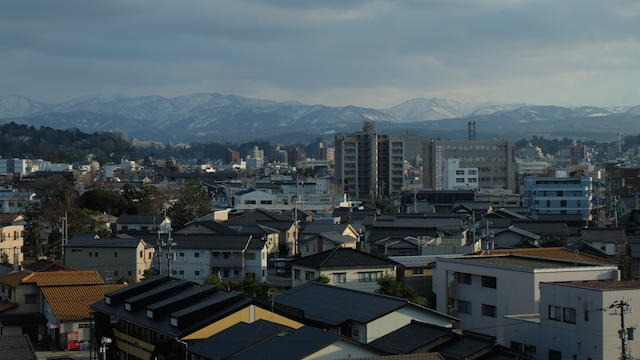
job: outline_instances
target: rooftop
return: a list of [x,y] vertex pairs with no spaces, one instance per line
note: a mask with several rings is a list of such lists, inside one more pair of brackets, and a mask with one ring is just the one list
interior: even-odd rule
[[[438,261],[463,262],[474,263],[492,266],[499,266],[515,268],[530,269],[551,269],[572,268],[594,266],[606,266],[602,264],[594,264],[577,261],[570,261],[527,256],[508,254],[503,255],[470,256],[454,259],[439,258]],[[616,266],[611,264],[608,266]]]
[[60,286],[83,285],[101,285],[105,283],[100,276],[97,270],[92,270],[88,271],[74,271],[52,272],[47,272],[33,273],[21,280],[22,283],[36,283],[38,287],[49,286]]
[[485,256],[492,255],[517,255],[550,259],[562,260],[587,263],[609,265],[615,265],[617,262],[599,257],[579,252],[576,254],[574,250],[560,247],[545,247],[541,248],[532,248],[510,249],[503,249],[483,250],[470,255],[481,255]]
[[628,290],[635,290],[640,289],[640,281],[636,280],[624,280],[622,281],[595,281],[575,282],[557,283],[562,285],[587,289],[600,290],[605,291]]
[[105,294],[117,290],[126,286],[118,283],[118,285],[57,286],[53,287],[43,287],[42,291],[57,320],[86,319],[90,318],[90,312],[89,305],[94,303],[103,299]]
[[316,268],[320,269],[335,268],[385,268],[394,267],[398,265],[395,261],[357,250],[356,249],[337,247],[337,248],[297,259],[291,262],[291,265]]

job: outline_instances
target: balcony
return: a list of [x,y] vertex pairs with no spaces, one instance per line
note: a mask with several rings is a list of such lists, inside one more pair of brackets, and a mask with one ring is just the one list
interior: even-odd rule
[[211,261],[211,267],[241,267],[242,265],[242,259],[230,259],[216,258],[212,258]]

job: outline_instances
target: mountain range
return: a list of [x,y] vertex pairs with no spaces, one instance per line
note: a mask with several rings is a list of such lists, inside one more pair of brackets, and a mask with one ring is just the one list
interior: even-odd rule
[[420,134],[445,139],[467,139],[468,122],[476,120],[476,139],[480,140],[497,137],[517,140],[535,135],[553,137],[560,136],[607,141],[612,141],[620,130],[626,135],[640,134],[640,106],[628,107],[578,107],[574,108],[521,103],[515,104],[502,104],[490,102],[464,103],[446,99],[414,99],[387,109],[375,109],[352,106],[332,107],[321,105],[309,105],[295,101],[279,102],[213,93],[202,93],[169,98],[158,96],[127,97],[120,95],[88,95],[58,104],[46,104],[15,95],[0,100],[0,123],[14,122],[37,127],[46,126],[56,129],[76,128],[87,133],[99,131],[125,131],[130,139],[153,140],[165,142],[267,140],[284,143],[315,140],[320,137],[330,141],[336,133],[360,130],[364,121],[375,121],[377,128],[385,132],[403,132],[407,130],[418,130]]

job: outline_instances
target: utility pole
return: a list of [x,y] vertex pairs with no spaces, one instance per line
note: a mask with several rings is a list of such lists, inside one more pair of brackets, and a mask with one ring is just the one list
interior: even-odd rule
[[414,197],[414,213],[415,213],[419,212],[417,210],[417,188],[415,188],[413,189]]
[[65,210],[65,213],[64,217],[59,218],[59,222],[60,220],[62,222],[60,232],[62,233],[61,236],[61,249],[62,265],[66,265],[65,260],[65,246],[67,242],[67,213]]
[[[611,304],[609,308],[616,309],[620,309],[621,328],[618,332],[621,340],[621,360],[631,360],[632,358],[629,350],[627,344],[627,340],[632,341],[634,340],[634,331],[636,327],[634,326],[625,329],[624,317],[625,313],[630,312],[630,307],[629,303],[623,300],[619,300]],[[617,314],[617,310],[614,310],[613,316]]]

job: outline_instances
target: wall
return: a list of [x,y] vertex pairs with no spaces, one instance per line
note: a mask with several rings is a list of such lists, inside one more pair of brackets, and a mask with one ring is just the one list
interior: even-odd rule
[[450,320],[440,315],[432,313],[430,310],[424,309],[416,305],[408,305],[368,323],[366,333],[366,344],[411,323],[412,319],[429,324],[445,327],[451,327],[453,320]]

